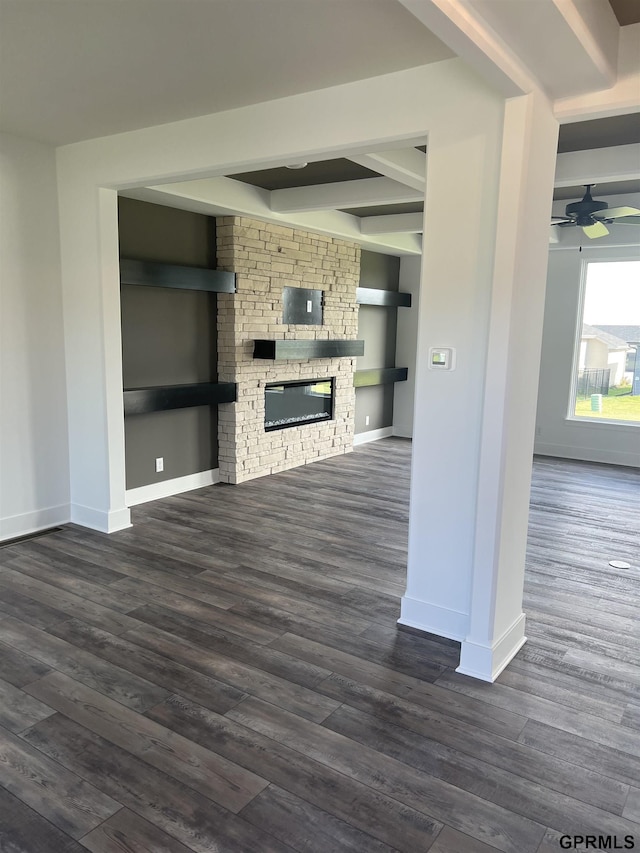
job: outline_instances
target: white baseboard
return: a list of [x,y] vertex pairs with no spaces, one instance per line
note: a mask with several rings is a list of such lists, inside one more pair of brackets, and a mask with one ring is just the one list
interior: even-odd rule
[[50,527],[68,523],[70,519],[70,510],[69,503],[57,506],[45,508],[0,519],[0,541],[25,536]]
[[500,674],[526,642],[525,629],[526,616],[523,612],[499,639],[490,646],[464,640],[462,644],[460,663],[455,671],[488,682],[493,682]]
[[171,496],[195,489],[205,487],[220,482],[220,475],[219,468],[167,480],[127,490],[125,494],[126,503],[128,507]]
[[468,633],[469,616],[465,613],[455,611],[403,595],[401,602],[401,614],[397,623],[453,640],[462,641]]
[[71,503],[71,521],[76,524],[96,530],[105,533],[111,533],[131,527],[130,513],[127,507],[116,510],[106,511]]
[[640,468],[640,460],[638,454],[614,449],[586,448],[566,445],[535,442],[534,453],[538,455],[592,462]]
[[393,427],[386,427],[365,432],[354,435],[353,445],[355,446],[385,438],[393,435]]

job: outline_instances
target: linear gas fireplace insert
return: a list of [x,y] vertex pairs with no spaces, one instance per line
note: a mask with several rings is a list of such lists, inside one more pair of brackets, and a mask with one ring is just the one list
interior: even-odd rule
[[265,430],[269,431],[287,428],[320,421],[331,420],[333,416],[335,385],[335,378],[304,381],[283,382],[267,384],[265,388]]

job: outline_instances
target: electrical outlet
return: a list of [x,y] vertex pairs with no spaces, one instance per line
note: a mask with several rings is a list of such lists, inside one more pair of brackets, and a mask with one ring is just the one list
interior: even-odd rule
[[156,473],[163,472],[164,468],[164,461],[163,457],[157,457],[155,460],[155,467]]
[[370,423],[370,417],[371,416],[367,415],[365,417],[365,426],[368,426]]

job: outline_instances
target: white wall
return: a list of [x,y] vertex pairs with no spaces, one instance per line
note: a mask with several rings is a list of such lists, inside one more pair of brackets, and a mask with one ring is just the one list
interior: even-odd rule
[[0,539],[9,538],[69,520],[69,488],[66,395],[55,158],[53,148],[2,133],[0,137]]
[[422,256],[403,256],[400,260],[399,291],[411,293],[412,299],[411,308],[397,308],[397,336],[395,364],[399,367],[408,367],[408,381],[396,383],[394,389],[393,434],[402,437],[411,437],[413,433],[415,382],[417,355],[417,333],[419,310],[419,297]]
[[[563,229],[563,243],[550,249],[547,283],[543,339],[537,411],[535,452],[539,454],[640,467],[640,425],[611,424],[567,419],[572,369],[580,303],[580,287],[583,264],[590,260],[640,260],[640,228],[625,224],[611,227],[609,236],[592,242],[580,252],[580,229]],[[619,203],[614,196],[605,199],[613,206]],[[636,198],[635,205],[640,207],[640,198]]]
[[626,351],[609,352],[608,357],[607,366],[611,369],[610,378],[610,387],[618,386],[624,377],[626,362]]

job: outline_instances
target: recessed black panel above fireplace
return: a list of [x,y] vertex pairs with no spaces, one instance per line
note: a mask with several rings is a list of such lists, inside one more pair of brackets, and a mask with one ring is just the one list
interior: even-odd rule
[[335,387],[335,378],[304,381],[273,383],[267,384],[265,388],[265,431],[272,431],[332,419]]

